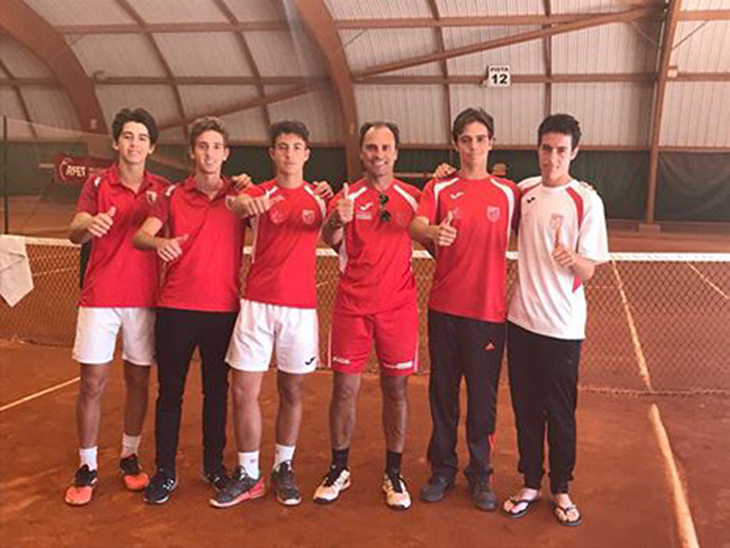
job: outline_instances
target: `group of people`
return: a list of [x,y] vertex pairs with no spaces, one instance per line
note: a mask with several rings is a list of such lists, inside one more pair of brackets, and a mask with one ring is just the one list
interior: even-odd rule
[[[333,503],[352,483],[349,460],[361,378],[374,345],[380,373],[385,454],[382,488],[387,506],[404,511],[413,503],[401,470],[408,420],[407,380],[418,368],[418,308],[411,260],[414,239],[436,259],[428,310],[432,431],[427,453],[432,476],[419,492],[422,502],[439,502],[454,486],[458,467],[456,447],[461,378],[467,385],[466,427],[469,462],[464,472],[475,507],[490,512],[500,507],[491,483],[498,384],[506,339],[523,488],[500,506],[512,518],[523,517],[540,498],[546,433],[555,517],[562,525],[577,526],[583,519],[568,490],[575,462],[577,378],[586,314],[583,284],[608,257],[603,206],[599,194],[570,176],[570,164],[578,152],[580,128],[573,116],[557,114],[547,117],[538,129],[539,176],[517,184],[487,172],[488,156],[494,141],[494,119],[481,108],[468,108],[455,118],[451,136],[460,161],[459,170],[444,165],[422,191],[394,177],[400,144],[399,126],[389,122],[365,123],[360,130],[361,180],[346,183],[335,196],[328,184],[305,182],[303,169],[310,156],[309,132],[302,122],[284,121],[271,125],[269,154],[276,176],[256,186],[244,177],[235,181],[220,174],[230,152],[226,127],[218,118],[202,117],[189,128],[193,174],[175,186],[145,170],[159,133],[153,117],[142,109],[119,111],[111,127],[118,163],[85,183],[69,233],[72,242],[94,241],[79,306],[74,358],[82,365],[77,412],[80,465],[64,499],[71,505],[87,505],[98,482],[97,459],[101,397],[120,328],[126,385],[125,423],[119,464],[126,489],[143,492],[146,503],[166,503],[177,486],[176,461],[185,381],[194,350],[200,351],[203,392],[203,479],[213,487],[210,505],[223,509],[264,495],[266,488],[258,457],[263,429],[259,399],[263,378],[275,354],[278,396],[275,455],[269,483],[281,505],[297,505],[303,500],[292,466],[302,418],[302,378],[320,365],[315,277],[316,249],[320,237],[339,254],[339,275],[329,337],[328,364],[334,375],[329,412],[331,464],[313,496],[315,503]],[[156,362],[159,373],[155,421],[156,473],[150,478],[141,470],[138,455],[148,396],[150,366]],[[509,308],[506,302],[506,253],[511,231],[518,233],[518,281]],[[223,464],[229,381],[238,464],[230,474]],[[252,229],[251,263],[243,288],[238,288],[245,228]]]

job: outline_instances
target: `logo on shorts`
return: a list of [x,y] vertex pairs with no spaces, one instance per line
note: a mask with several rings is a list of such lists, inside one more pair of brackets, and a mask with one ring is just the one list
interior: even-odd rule
[[492,341],[490,341],[484,346],[484,350],[487,351],[491,351],[495,350],[495,346]]
[[390,369],[401,370],[405,370],[409,369],[413,367],[414,363],[413,361],[408,361],[406,362],[391,364],[383,363],[383,367]]
[[315,214],[314,210],[307,209],[302,211],[302,220],[304,224],[309,225],[313,224],[315,220]]
[[550,219],[550,228],[554,230],[556,230],[562,226],[564,217],[562,214],[560,214],[552,213]]
[[312,356],[312,357],[304,362],[306,366],[310,366],[311,365],[315,362],[316,358],[316,356]]
[[332,362],[348,365],[351,363],[349,359],[344,358],[337,356],[333,356],[332,358]]
[[493,206],[488,206],[486,214],[489,221],[493,223],[497,222],[501,216],[501,212],[499,207]]

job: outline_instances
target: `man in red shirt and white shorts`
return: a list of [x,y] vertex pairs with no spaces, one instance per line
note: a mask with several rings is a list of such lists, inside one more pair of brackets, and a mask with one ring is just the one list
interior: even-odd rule
[[98,484],[97,455],[102,395],[113,356],[118,332],[122,330],[122,350],[126,388],[125,419],[120,466],[126,488],[133,491],[144,489],[149,481],[147,475],[139,469],[138,455],[142,428],[147,407],[150,366],[154,359],[154,302],[158,276],[157,258],[133,248],[131,238],[148,214],[153,202],[170,183],[146,171],[146,160],[154,150],[159,131],[154,119],[146,110],[123,109],[116,114],[112,124],[113,146],[118,153],[117,164],[97,175],[91,176],[84,184],[69,231],[69,238],[75,243],[94,242],[81,294],[73,356],[80,364],[81,379],[76,409],[80,464],[73,485],[66,490],[65,499],[69,505],[83,505],[90,502],[94,488]]
[[483,511],[495,511],[498,501],[491,487],[492,468],[490,459],[496,420],[496,402],[504,341],[506,308],[505,304],[506,254],[510,231],[517,219],[519,192],[514,183],[490,175],[487,171],[488,154],[492,147],[494,132],[494,119],[482,109],[469,108],[459,114],[453,123],[452,138],[460,157],[460,171],[443,179],[434,179],[425,187],[416,217],[411,226],[411,234],[417,241],[436,246],[436,264],[429,301],[428,326],[431,365],[429,390],[433,427],[427,455],[433,474],[421,491],[420,498],[426,502],[439,502],[454,485],[457,468],[456,450],[460,384],[465,376],[467,388],[467,409],[466,428],[470,462],[464,473],[468,480],[473,504]]
[[[151,504],[163,504],[177,486],[176,461],[184,389],[191,358],[197,346],[200,353],[203,390],[203,477],[218,491],[228,483],[228,477],[223,463],[227,407],[228,371],[225,356],[239,306],[239,285],[241,253],[245,226],[243,222],[228,210],[225,199],[236,195],[232,181],[221,176],[222,165],[229,155],[228,134],[222,121],[212,117],[204,117],[194,121],[190,131],[190,156],[194,163],[194,174],[181,183],[171,187],[158,200],[149,216],[134,237],[134,245],[140,249],[153,250],[167,264],[164,280],[157,303],[155,342],[158,367],[158,395],[156,407],[156,472],[145,492],[145,501]],[[165,236],[157,236],[165,228]]]
[[259,454],[262,432],[262,420],[259,399],[262,381],[275,351],[279,405],[277,417],[275,458],[272,474],[272,485],[278,501],[287,506],[301,503],[301,494],[296,482],[292,464],[302,417],[302,387],[304,375],[316,369],[319,359],[317,304],[315,282],[316,248],[326,211],[326,201],[317,194],[316,186],[304,181],[304,166],[310,155],[309,132],[303,123],[296,121],[282,121],[270,127],[270,155],[275,167],[275,179],[250,187],[229,205],[235,214],[249,220],[253,228],[252,256],[240,309],[226,358],[232,369],[233,418],[238,450],[238,463],[230,483],[209,501],[213,507],[226,508],[244,501],[261,497],[265,493],[264,481],[259,469]]
[[401,464],[407,425],[407,377],[417,369],[418,337],[418,318],[415,281],[412,269],[412,243],[409,238],[408,227],[415,213],[420,195],[418,189],[394,178],[394,166],[398,156],[399,130],[395,124],[384,122],[364,124],[360,132],[360,155],[365,174],[362,180],[346,186],[330,203],[330,212],[323,231],[324,240],[339,251],[340,274],[331,325],[329,361],[334,373],[333,393],[330,408],[332,460],[329,472],[314,494],[315,503],[332,503],[342,491],[350,486],[349,449],[355,422],[356,403],[362,376],[374,341],[380,369],[383,400],[383,420],[386,442],[386,463],[382,486],[388,507],[403,510],[410,507],[411,499],[401,473]]
[[503,512],[513,518],[523,517],[540,498],[540,488],[543,475],[544,447],[546,436],[549,449],[550,481],[555,517],[562,526],[578,526],[582,521],[581,513],[567,494],[576,459],[576,427],[577,383],[582,340],[585,336],[586,304],[583,283],[593,276],[596,265],[609,260],[603,202],[596,191],[570,176],[570,164],[577,154],[581,133],[578,122],[568,114],[556,114],[545,118],[538,130],[538,156],[541,175],[519,183],[522,191],[518,246],[518,277],[508,314],[508,357],[511,395],[516,422],[519,453],[518,471],[524,476],[524,489],[503,503]]

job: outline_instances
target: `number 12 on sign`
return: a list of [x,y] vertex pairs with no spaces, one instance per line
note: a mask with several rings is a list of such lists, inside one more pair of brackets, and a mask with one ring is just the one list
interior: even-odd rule
[[508,65],[500,65],[498,66],[489,66],[487,76],[487,87],[508,87],[511,85],[510,68]]

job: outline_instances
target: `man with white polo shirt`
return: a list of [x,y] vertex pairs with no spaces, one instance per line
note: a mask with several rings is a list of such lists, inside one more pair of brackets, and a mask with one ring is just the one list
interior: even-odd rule
[[304,167],[310,155],[309,132],[303,123],[296,121],[282,121],[270,127],[270,155],[275,167],[275,178],[247,190],[229,204],[236,215],[249,220],[253,228],[252,256],[240,309],[226,358],[232,370],[233,419],[238,451],[238,464],[228,485],[209,501],[212,506],[223,509],[264,495],[264,479],[259,470],[259,452],[262,434],[262,420],[259,399],[263,379],[275,351],[279,402],[276,425],[276,447],[271,483],[279,503],[289,506],[301,503],[301,493],[294,476],[293,461],[302,415],[302,392],[304,375],[315,370],[319,361],[317,304],[315,282],[316,248],[326,211],[326,201],[317,194],[316,186],[304,181]]
[[498,501],[491,487],[491,454],[496,421],[496,403],[505,333],[506,252],[511,228],[515,226],[520,193],[512,181],[495,177],[487,173],[487,162],[494,135],[494,119],[482,108],[467,108],[456,117],[452,130],[453,143],[460,157],[460,171],[445,178],[433,180],[426,185],[415,220],[411,223],[411,236],[423,244],[433,244],[436,249],[436,264],[429,301],[428,320],[429,346],[431,363],[429,391],[432,420],[432,433],[428,448],[428,460],[433,474],[419,496],[423,502],[439,502],[454,485],[458,466],[456,449],[461,378],[465,377],[467,389],[466,431],[470,460],[465,472],[474,506],[485,511],[496,511]]
[[407,379],[417,368],[418,340],[418,317],[415,280],[412,269],[412,243],[409,238],[408,227],[415,213],[420,195],[418,189],[394,178],[394,166],[398,156],[399,130],[395,124],[385,122],[365,123],[360,130],[360,156],[364,170],[363,179],[348,185],[331,201],[328,219],[323,230],[323,238],[339,252],[340,273],[331,324],[329,362],[334,372],[332,397],[330,407],[331,467],[314,494],[315,503],[332,503],[350,486],[349,451],[355,423],[356,405],[363,372],[374,342],[379,365],[383,405],[383,423],[386,445],[386,460],[382,486],[386,504],[393,509],[404,510],[410,507],[411,499],[400,470],[407,426]]
[[163,193],[169,182],[146,171],[146,161],[155,148],[159,131],[154,119],[145,109],[124,109],[117,113],[112,123],[113,146],[119,155],[114,166],[88,179],[83,187],[69,231],[69,237],[75,244],[94,240],[81,294],[73,356],[80,364],[80,384],[76,410],[80,463],[73,485],[66,490],[65,501],[71,505],[83,505],[90,502],[94,488],[98,484],[97,455],[102,395],[114,353],[117,335],[122,330],[122,352],[126,390],[125,418],[120,467],[126,489],[134,491],[144,489],[149,481],[147,475],[139,469],[138,455],[142,429],[147,408],[150,368],[154,359],[154,308],[158,276],[157,258],[133,248],[131,238],[147,216],[157,197]]
[[578,526],[582,521],[582,515],[567,493],[576,461],[576,416],[578,371],[582,341],[585,337],[586,303],[583,284],[593,276],[597,264],[609,261],[603,202],[591,187],[575,180],[570,173],[571,162],[577,156],[581,133],[578,122],[568,114],[556,114],[545,118],[538,130],[538,156],[541,175],[524,181],[519,185],[522,191],[518,246],[518,277],[508,316],[508,356],[511,396],[516,423],[519,454],[518,470],[524,477],[524,489],[503,503],[503,512],[513,518],[523,517],[540,498],[540,488],[543,474],[544,448],[546,436],[549,450],[550,482],[555,517],[562,526]]

